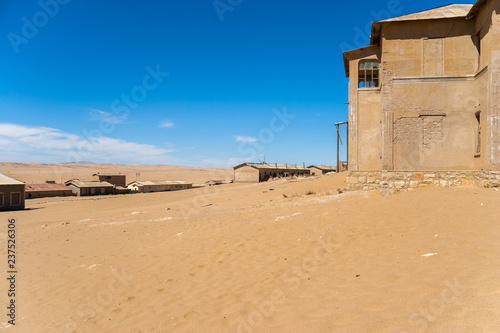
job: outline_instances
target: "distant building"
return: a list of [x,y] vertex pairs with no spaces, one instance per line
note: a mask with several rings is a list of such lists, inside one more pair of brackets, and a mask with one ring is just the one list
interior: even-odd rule
[[314,176],[321,175],[332,172],[336,172],[336,167],[319,165],[312,165],[308,167],[307,168],[311,171],[311,175]]
[[129,184],[128,187],[132,192],[139,192],[144,193],[153,192],[172,191],[190,189],[193,187],[193,184],[190,182],[182,180],[158,180],[154,181],[135,181]]
[[6,176],[0,173],[0,211],[19,210],[25,209],[25,201],[24,196],[25,188],[25,184],[12,178]]
[[71,188],[74,193],[78,196],[85,196],[104,195],[113,194],[115,189],[114,185],[107,182],[95,181],[68,180],[70,181],[65,182],[65,185]]
[[25,184],[25,199],[33,198],[54,197],[74,196],[74,194],[71,188],[63,184],[45,183],[47,184]]
[[249,163],[244,163],[234,167],[234,182],[252,183],[256,183],[275,178],[293,177],[302,176],[310,176],[311,171],[303,166],[283,164]]
[[94,177],[98,177],[99,181],[106,182],[110,183],[111,184],[125,188],[127,187],[126,180],[126,175],[120,174],[102,174],[98,173],[93,175]]
[[214,186],[226,184],[230,184],[234,181],[222,180],[210,180],[204,183],[208,186]]

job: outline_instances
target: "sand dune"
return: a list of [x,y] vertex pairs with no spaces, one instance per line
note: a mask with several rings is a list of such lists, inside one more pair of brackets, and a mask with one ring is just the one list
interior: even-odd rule
[[[7,332],[356,332],[498,332],[500,328],[500,273],[498,240],[500,236],[500,192],[491,189],[465,188],[431,188],[385,197],[375,192],[351,192],[339,194],[336,189],[345,187],[345,174],[306,179],[255,184],[234,184],[185,191],[96,198],[36,199],[27,201],[28,211],[0,214],[1,223],[13,215],[19,222],[19,318],[16,327],[0,327]],[[3,227],[1,238],[5,242],[6,232]]]

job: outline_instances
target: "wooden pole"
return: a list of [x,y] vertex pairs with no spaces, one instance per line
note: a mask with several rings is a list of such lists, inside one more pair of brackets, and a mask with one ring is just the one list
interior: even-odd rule
[[337,165],[336,172],[339,173],[340,171],[340,164],[339,151],[340,139],[339,126],[340,125],[336,124],[337,140]]

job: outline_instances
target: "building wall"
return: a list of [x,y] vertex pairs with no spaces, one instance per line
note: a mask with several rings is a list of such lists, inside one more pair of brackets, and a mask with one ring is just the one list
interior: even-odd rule
[[349,158],[349,170],[368,170],[380,168],[381,150],[381,134],[380,121],[382,114],[381,95],[380,88],[358,88],[358,68],[360,60],[368,59],[372,59],[380,61],[380,48],[373,46],[356,51],[351,57],[350,66],[349,97],[349,146],[348,150]]
[[115,190],[111,187],[81,187],[81,188],[71,184],[70,184],[66,186],[70,187],[75,195],[80,196],[89,196],[102,195],[106,195],[113,194],[113,190]]
[[[435,21],[397,22],[386,24],[382,28],[381,49],[377,46],[361,49],[350,55],[349,110],[349,156],[350,170],[399,170],[403,171],[426,170],[477,170],[485,167],[498,170],[500,165],[500,139],[498,134],[500,130],[500,60],[498,30],[499,26],[498,9],[498,1],[489,1],[480,19],[483,23],[478,27],[474,20],[450,19]],[[358,66],[360,59],[380,59],[381,67],[381,88],[358,88]],[[478,134],[477,112],[481,112],[481,154],[477,154]],[[477,32],[486,30],[480,47],[482,56],[480,64]],[[484,62],[488,62],[487,73],[479,72]],[[485,56],[488,51],[492,56]]]
[[309,168],[310,171],[312,176],[322,175],[323,173],[323,171],[321,169],[313,167]]
[[68,196],[72,196],[75,194],[70,190],[59,190],[57,191],[26,191],[25,193],[25,197],[26,199],[50,197],[59,197]]
[[100,181],[108,182],[109,183],[117,186],[126,187],[126,175],[98,175]]
[[258,183],[260,179],[259,178],[259,170],[250,166],[244,166],[234,170],[234,182],[253,183]]
[[322,175],[331,172],[335,172],[335,170],[324,171],[324,170],[314,167],[310,167],[309,170],[310,170],[310,174],[314,176],[314,175],[319,176],[317,175]]
[[500,1],[489,0],[480,9],[475,19],[475,35],[480,37],[481,58],[480,63],[481,68],[486,68],[486,71],[481,78],[477,80],[475,88],[477,103],[477,107],[481,114],[483,141],[485,145],[480,158],[485,169],[490,170],[500,170],[500,133]]
[[473,22],[462,19],[448,19],[448,20],[393,23],[383,27],[382,50],[382,61],[383,107],[385,119],[382,130],[391,134],[385,144],[386,149],[383,153],[384,163],[388,170],[472,170],[477,167],[475,157],[475,115],[474,76],[478,70],[478,51],[473,38]]
[[[25,184],[19,185],[0,185],[0,196],[3,198],[0,198],[0,211],[21,210],[25,209]],[[14,196],[15,195],[19,194],[19,205],[12,205],[11,199],[14,192]]]
[[129,185],[128,189],[129,187],[132,191],[146,193],[157,192],[170,191],[183,190],[192,188],[192,184],[165,184],[163,185],[146,185],[142,186],[134,185]]

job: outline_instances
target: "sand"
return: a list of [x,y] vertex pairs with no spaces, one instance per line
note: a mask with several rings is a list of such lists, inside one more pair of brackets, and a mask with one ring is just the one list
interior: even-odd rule
[[[6,263],[6,220],[15,216],[18,224],[18,319],[15,327],[6,325],[6,316],[2,317],[0,330],[11,332],[500,332],[500,224],[500,191],[470,187],[429,188],[383,197],[376,192],[336,192],[345,187],[345,174],[258,184],[233,184],[175,192],[88,198],[57,198],[28,200],[26,212],[0,213],[2,257]],[[5,304],[7,282],[3,279],[1,299]]]
[[137,180],[186,180],[195,183],[203,183],[209,180],[232,180],[234,177],[234,171],[230,168],[207,168],[175,166],[155,165],[129,165],[107,164],[80,163],[76,164],[55,164],[33,163],[20,163],[0,162],[0,172],[26,183],[27,184],[42,184],[49,180],[59,183],[63,183],[68,180],[74,179],[87,180],[99,180],[92,175],[99,173],[108,173],[125,174],[127,177],[127,184]]

